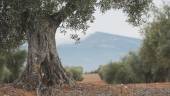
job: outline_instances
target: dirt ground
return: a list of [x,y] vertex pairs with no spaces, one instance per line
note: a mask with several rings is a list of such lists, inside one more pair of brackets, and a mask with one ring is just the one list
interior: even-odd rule
[[79,82],[82,83],[87,84],[85,83],[90,84],[103,85],[107,84],[99,78],[101,77],[97,74],[86,74],[82,77],[84,78],[83,81]]
[[[77,83],[76,86],[72,87],[65,87],[61,89],[57,89],[56,96],[170,96],[170,83],[159,83],[141,84],[123,84],[111,85],[107,84],[103,81],[100,78],[97,74],[87,74],[89,75],[84,75],[84,80],[80,82]],[[5,85],[0,85],[0,96],[36,96],[35,93],[35,92],[28,91],[20,89],[17,89],[13,87],[9,84],[3,84]]]
[[12,86],[13,85],[7,84],[3,84],[5,85],[0,85],[0,96],[37,96],[34,94],[36,93],[32,91],[31,93],[31,91],[27,91],[22,89],[17,89]]

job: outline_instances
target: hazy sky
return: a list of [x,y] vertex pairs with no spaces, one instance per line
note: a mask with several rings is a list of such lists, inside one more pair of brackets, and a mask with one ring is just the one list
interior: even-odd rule
[[[121,35],[126,36],[137,38],[142,38],[141,32],[140,34],[139,32],[139,28],[135,27],[131,25],[126,22],[127,17],[126,14],[122,13],[120,10],[114,11],[116,10],[111,10],[109,11],[104,14],[102,14],[102,13],[98,11],[96,11],[95,15],[94,13],[96,20],[95,18],[95,22],[92,24],[90,24],[91,27],[87,30],[86,35],[81,35],[81,38],[84,38],[91,34],[95,32],[103,32],[108,33]],[[66,35],[59,33],[57,35],[56,33],[56,38],[57,44],[67,43],[71,41],[69,38],[69,34]],[[170,4],[170,0],[153,0],[156,5],[156,6],[160,6],[162,5],[162,1],[166,1],[165,2]]]

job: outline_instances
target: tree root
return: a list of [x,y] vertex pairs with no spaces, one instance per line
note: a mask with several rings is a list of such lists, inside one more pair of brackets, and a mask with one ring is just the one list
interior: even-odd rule
[[58,94],[60,93],[61,95],[61,90],[64,90],[65,88],[65,86],[71,87],[70,88],[75,86],[76,85],[74,82],[74,85],[65,85],[63,84],[59,86],[58,84],[51,86],[45,87],[47,86],[40,85],[36,90],[36,92],[37,96],[58,96],[62,96]]

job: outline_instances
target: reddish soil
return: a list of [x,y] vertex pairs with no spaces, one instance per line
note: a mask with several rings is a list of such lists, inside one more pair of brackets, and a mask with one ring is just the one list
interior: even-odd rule
[[107,84],[102,80],[101,80],[99,75],[97,74],[86,74],[82,77],[84,78],[83,81],[82,81],[79,83],[92,84],[102,85]]
[[[84,80],[80,82],[77,83],[76,86],[72,87],[68,87],[66,86],[61,89],[57,89],[56,92],[56,96],[170,96],[170,83],[159,83],[141,84],[123,84],[111,85],[107,84],[103,81],[100,78],[97,74],[87,74],[85,75],[84,76]],[[8,84],[4,85],[0,85],[0,96],[36,96],[35,93],[35,92],[28,91],[21,89],[17,89]]]

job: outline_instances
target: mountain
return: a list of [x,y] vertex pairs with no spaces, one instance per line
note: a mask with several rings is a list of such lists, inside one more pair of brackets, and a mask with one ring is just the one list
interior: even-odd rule
[[60,58],[62,62],[65,66],[83,66],[85,72],[86,71],[91,71],[97,69],[100,65],[108,63],[112,61],[117,61],[121,59],[124,55],[128,54],[129,51],[136,51],[139,49],[142,42],[140,39],[131,38],[129,37],[121,36],[105,33],[99,32],[97,32],[89,36],[85,39],[81,41],[77,44],[67,44],[59,45],[58,47],[58,51]]

